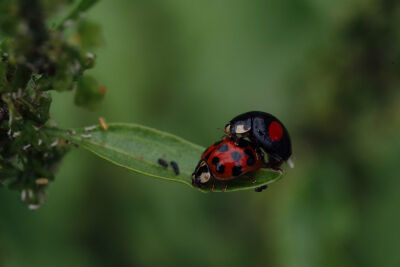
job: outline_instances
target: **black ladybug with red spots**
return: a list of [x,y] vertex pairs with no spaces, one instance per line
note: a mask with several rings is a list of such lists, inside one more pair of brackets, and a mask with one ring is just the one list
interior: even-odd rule
[[[249,172],[257,170],[265,166],[264,157],[263,153],[252,143],[242,138],[235,140],[227,136],[227,137],[222,140],[215,143],[206,149],[206,151],[202,154],[201,159],[192,175],[192,182],[193,186],[200,187],[207,183],[211,182],[211,192],[214,188],[215,179],[224,182],[240,177]],[[255,180],[248,177],[254,184]],[[226,183],[223,191],[225,191],[227,187]]]
[[[226,181],[241,177],[250,172],[264,167],[268,167],[279,171],[280,167],[283,162],[288,161],[292,153],[291,142],[288,132],[282,122],[272,115],[268,113],[257,111],[252,111],[237,116],[230,121],[225,127],[225,134],[224,139],[215,143],[206,149],[202,156],[192,175],[192,185],[198,187],[203,187],[204,184],[211,182],[211,192],[214,188],[214,184],[215,180],[225,183],[224,192],[227,187]],[[255,192],[260,192],[266,189],[266,185],[255,188]],[[261,148],[267,153],[268,159],[268,164],[265,163],[263,154]],[[255,183],[254,179],[248,177]]]
[[233,138],[237,138],[238,135],[246,137],[263,149],[268,154],[268,167],[275,169],[279,169],[279,168],[283,162],[288,161],[292,153],[291,141],[287,130],[281,121],[280,121],[274,116],[268,113],[257,111],[251,111],[237,116],[230,121],[225,127],[225,134]]

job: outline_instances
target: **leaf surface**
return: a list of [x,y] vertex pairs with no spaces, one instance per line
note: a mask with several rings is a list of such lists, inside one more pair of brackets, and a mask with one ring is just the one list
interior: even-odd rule
[[[147,176],[182,183],[192,187],[191,176],[205,148],[192,143],[174,135],[154,129],[139,125],[133,124],[114,123],[109,125],[108,131],[103,130],[98,126],[87,127],[82,129],[64,130],[53,128],[47,128],[45,131],[49,134],[64,139],[68,140],[117,165]],[[227,182],[228,187],[226,191],[234,191],[250,189],[263,185],[269,184],[278,180],[282,177],[282,173],[268,169],[263,169],[250,173],[247,175],[257,181],[253,184],[247,177],[240,177]],[[177,176],[170,165],[166,168],[162,167],[158,162],[159,159],[164,159],[169,163],[174,160],[179,166],[180,172]],[[221,191],[225,187],[223,183],[216,181],[215,184],[214,192]],[[209,191],[211,184],[206,187],[202,188],[201,191]]]

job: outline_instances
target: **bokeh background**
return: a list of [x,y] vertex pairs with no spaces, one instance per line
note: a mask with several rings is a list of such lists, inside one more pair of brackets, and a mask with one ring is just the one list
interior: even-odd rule
[[102,115],[110,122],[134,122],[167,131],[204,146],[211,144],[222,135],[217,129],[238,114],[252,110],[261,110],[274,114],[284,122],[291,135],[296,168],[286,170],[285,177],[262,193],[246,192],[203,194],[183,185],[154,179],[133,173],[113,165],[83,150],[73,150],[66,156],[48,193],[47,201],[38,211],[29,211],[18,199],[16,192],[3,189],[0,194],[0,266],[274,266],[278,267],[361,266],[400,266],[400,190],[399,164],[400,153],[400,2],[396,0],[293,0],[289,1],[259,0],[246,1],[236,0],[201,1],[171,0],[133,1],[115,0],[99,2],[88,14],[89,18],[101,24],[105,42],[96,52],[98,57],[97,66],[89,72],[108,88],[101,108],[93,113],[73,105],[73,93],[53,93],[52,118],[63,128],[91,125]]

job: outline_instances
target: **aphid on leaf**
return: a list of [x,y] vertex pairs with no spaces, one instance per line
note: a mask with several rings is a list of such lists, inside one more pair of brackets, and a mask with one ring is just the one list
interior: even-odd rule
[[159,164],[165,168],[169,167],[168,166],[168,162],[161,158],[159,158],[158,161]]
[[178,164],[174,161],[171,161],[170,164],[172,167],[176,175],[178,175],[180,173]]
[[263,186],[258,187],[253,190],[256,192],[261,192],[266,189],[267,189],[268,186],[267,185],[263,185]]
[[98,120],[99,124],[101,129],[105,131],[108,130],[109,127],[106,123],[105,119],[101,117],[99,117]]

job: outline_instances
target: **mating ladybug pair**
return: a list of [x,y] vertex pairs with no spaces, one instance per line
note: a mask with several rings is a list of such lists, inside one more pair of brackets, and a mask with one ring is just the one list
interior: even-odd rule
[[[242,114],[234,118],[225,127],[225,135],[224,139],[208,147],[201,157],[201,159],[192,175],[192,184],[197,187],[201,187],[212,180],[211,191],[214,187],[214,179],[221,181],[225,181],[240,177],[251,171],[255,171],[263,167],[267,167],[278,170],[282,163],[288,160],[291,155],[291,143],[289,135],[286,129],[280,121],[272,115],[264,112],[255,111]],[[261,151],[264,150],[268,158],[268,164],[264,160],[264,153]],[[249,177],[254,183],[254,180]],[[226,190],[226,184],[224,190]]]

